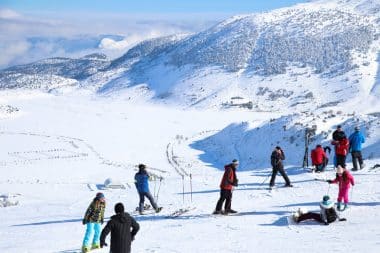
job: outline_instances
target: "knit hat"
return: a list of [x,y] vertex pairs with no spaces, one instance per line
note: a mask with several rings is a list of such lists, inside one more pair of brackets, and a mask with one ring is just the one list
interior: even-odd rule
[[344,168],[340,165],[338,165],[336,173],[337,171],[338,174],[342,174],[344,172]]
[[102,192],[98,192],[96,195],[95,199],[99,200],[104,199],[105,199],[105,197],[103,193]]
[[324,195],[326,196],[323,196],[323,201],[321,203],[322,207],[326,208],[327,209],[333,207],[333,202],[330,201],[330,197],[328,195]]
[[355,131],[359,131],[360,129],[359,125],[358,127],[357,125],[354,129]]
[[340,125],[338,125],[337,128],[338,129],[342,128],[342,126]]
[[233,159],[232,162],[233,165],[239,165],[239,161],[237,159]]
[[140,169],[145,169],[146,167],[146,165],[144,164],[139,164],[138,167]]
[[114,208],[116,214],[117,213],[124,213],[124,205],[121,203],[117,203]]

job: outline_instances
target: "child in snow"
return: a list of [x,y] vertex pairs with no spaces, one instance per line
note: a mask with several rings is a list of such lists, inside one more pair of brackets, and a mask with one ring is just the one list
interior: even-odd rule
[[[350,172],[342,167],[342,166],[338,165],[336,176],[337,177],[333,180],[328,180],[326,181],[330,184],[334,184],[338,183],[339,187],[338,197],[337,200],[338,202],[337,207],[339,211],[342,211],[346,209],[349,201],[348,196],[350,185],[354,186],[354,180],[353,176],[349,173]],[[342,209],[342,199],[344,202],[344,206]]]
[[320,213],[307,212],[300,208],[293,216],[293,219],[298,223],[302,221],[312,219],[318,222],[323,223],[326,225],[328,225],[333,222],[337,220],[340,221],[344,221],[347,219],[343,218],[341,219],[337,213],[334,207],[334,204],[330,201],[330,197],[328,195],[324,196],[322,201],[320,204]]
[[146,170],[146,165],[140,163],[138,167],[139,169],[138,173],[135,174],[135,185],[139,195],[140,200],[139,203],[139,213],[143,215],[144,205],[144,200],[146,196],[149,200],[152,206],[155,210],[156,212],[160,212],[162,208],[163,207],[158,207],[153,198],[149,190],[149,186],[148,179],[149,181],[149,176]]
[[104,220],[104,213],[106,205],[105,198],[103,193],[99,192],[93,200],[87,209],[84,218],[82,222],[86,226],[86,230],[82,246],[82,253],[88,252],[92,249],[100,248],[100,241],[101,225]]

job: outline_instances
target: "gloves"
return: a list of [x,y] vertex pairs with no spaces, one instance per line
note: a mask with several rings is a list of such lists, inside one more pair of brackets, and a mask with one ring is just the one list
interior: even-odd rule
[[100,222],[102,225],[104,222],[103,218]]
[[84,218],[82,221],[83,226],[84,225],[88,224],[87,223],[87,222]]
[[233,184],[233,186],[237,187],[238,185],[238,179],[236,179]]
[[134,241],[135,240],[135,236],[134,235],[131,237],[131,241]]
[[106,247],[109,245],[105,242],[100,242],[100,246],[101,248]]
[[332,182],[332,180],[326,180],[330,185]]

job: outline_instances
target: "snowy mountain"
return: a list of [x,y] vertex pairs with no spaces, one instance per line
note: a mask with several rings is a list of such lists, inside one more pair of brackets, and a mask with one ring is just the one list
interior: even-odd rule
[[68,85],[74,85],[78,83],[78,81],[82,80],[109,66],[110,62],[104,54],[91,54],[78,59],[63,58],[61,57],[46,59],[29,64],[16,66],[8,68],[0,72],[0,87],[9,89],[12,88],[42,88],[47,90]]
[[[374,1],[315,1],[281,9],[266,13],[235,16],[197,34],[172,36],[144,41],[129,50],[121,57],[112,61],[104,59],[73,59],[53,58],[26,65],[12,67],[0,72],[0,88],[23,87],[40,87],[42,83],[52,83],[54,88],[64,85],[76,85],[96,90],[98,94],[115,95],[122,93],[132,99],[153,100],[185,107],[191,106],[223,108],[242,105],[259,110],[278,110],[283,106],[303,106],[314,108],[354,99],[359,91],[361,97],[378,96],[380,92],[377,82],[379,45],[378,4]],[[243,99],[236,103],[235,97]]]

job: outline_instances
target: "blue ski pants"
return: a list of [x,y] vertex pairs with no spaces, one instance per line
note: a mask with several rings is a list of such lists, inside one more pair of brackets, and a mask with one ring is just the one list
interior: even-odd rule
[[86,247],[91,247],[91,245],[99,245],[100,243],[101,225],[102,224],[98,223],[91,222],[86,224],[86,230],[85,235],[83,241],[83,246]]

